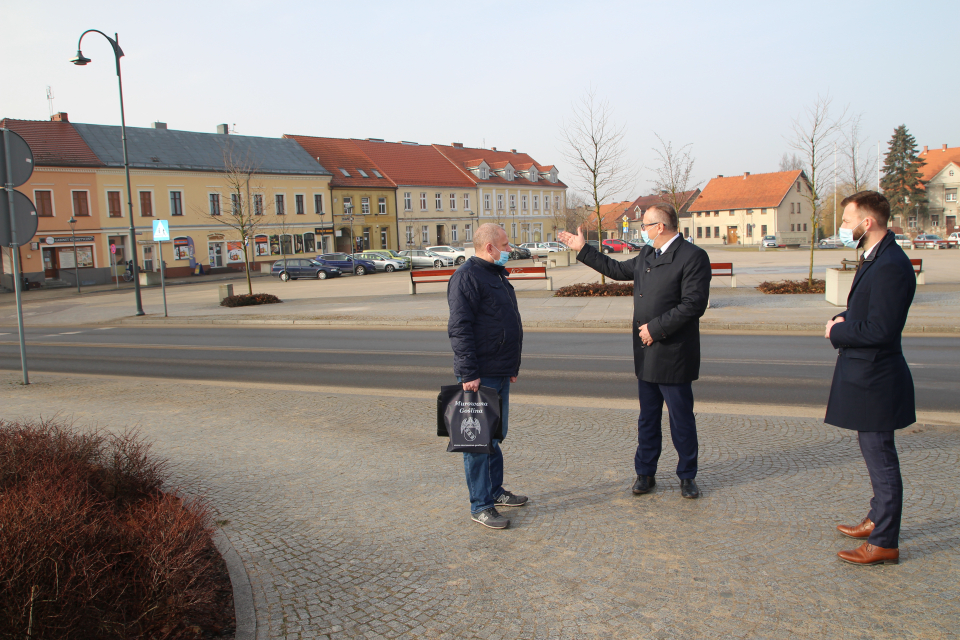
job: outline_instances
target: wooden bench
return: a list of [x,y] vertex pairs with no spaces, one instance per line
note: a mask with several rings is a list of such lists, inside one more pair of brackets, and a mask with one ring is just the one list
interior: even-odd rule
[[[448,282],[457,269],[451,268],[445,269],[433,269],[411,270],[410,277],[409,293],[415,296],[417,284],[432,283],[443,283]],[[553,290],[552,277],[548,276],[546,267],[507,267],[506,269],[509,280],[546,280],[548,292]]]
[[922,269],[922,259],[909,259],[912,265],[916,276],[918,285],[925,285],[925,274]]
[[731,281],[731,288],[737,288],[737,277],[733,271],[733,263],[710,263],[712,277],[730,277]]

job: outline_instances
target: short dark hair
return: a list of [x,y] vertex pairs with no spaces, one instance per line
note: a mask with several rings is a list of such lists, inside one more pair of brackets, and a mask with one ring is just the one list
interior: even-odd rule
[[887,226],[890,216],[890,205],[885,196],[875,191],[865,190],[842,199],[841,206],[845,207],[849,204],[855,204],[861,215],[869,215],[877,221],[883,228]]
[[663,215],[657,216],[666,228],[671,231],[677,231],[679,223],[676,209],[670,203],[657,203],[649,206],[645,213],[655,210]]

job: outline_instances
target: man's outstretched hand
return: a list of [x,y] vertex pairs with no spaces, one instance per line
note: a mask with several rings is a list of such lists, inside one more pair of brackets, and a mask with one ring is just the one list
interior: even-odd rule
[[576,251],[580,251],[586,243],[581,227],[577,227],[577,235],[564,231],[562,231],[557,234],[557,239],[571,249]]

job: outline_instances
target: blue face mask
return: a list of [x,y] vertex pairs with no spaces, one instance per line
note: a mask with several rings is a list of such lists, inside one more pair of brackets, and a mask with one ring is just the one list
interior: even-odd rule
[[861,221],[858,225],[851,229],[840,228],[838,234],[839,238],[845,247],[851,248],[855,248],[861,243],[862,235],[860,239],[854,239],[854,230],[861,225],[865,221]]
[[645,229],[641,229],[641,238],[645,244],[649,245],[649,246],[653,247],[654,245],[655,238],[650,238],[648,234]]
[[499,266],[505,266],[510,258],[510,252],[500,251],[500,255],[499,259],[495,261],[495,264]]

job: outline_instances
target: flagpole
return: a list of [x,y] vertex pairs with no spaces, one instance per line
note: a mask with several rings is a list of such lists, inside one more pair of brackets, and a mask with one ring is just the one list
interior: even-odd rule
[[833,231],[833,235],[838,235],[837,226],[837,172],[838,168],[837,161],[837,144],[835,141],[835,154],[834,152],[835,165],[834,180],[835,184],[834,195],[834,208]]

